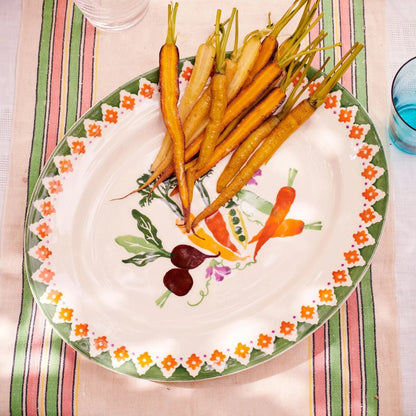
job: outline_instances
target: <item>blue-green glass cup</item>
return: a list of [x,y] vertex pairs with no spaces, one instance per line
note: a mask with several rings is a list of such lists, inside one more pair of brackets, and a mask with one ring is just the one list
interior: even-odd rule
[[397,72],[393,80],[391,91],[392,107],[388,131],[391,141],[401,150],[410,154],[416,154],[416,56],[405,63]]

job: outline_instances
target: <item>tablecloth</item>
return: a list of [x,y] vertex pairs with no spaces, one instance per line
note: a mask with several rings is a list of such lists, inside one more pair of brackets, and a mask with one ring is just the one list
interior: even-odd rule
[[[244,372],[209,381],[171,384],[134,379],[111,372],[89,361],[63,342],[45,320],[34,302],[22,269],[23,225],[26,205],[42,165],[65,132],[91,105],[123,83],[157,65],[157,45],[163,44],[165,33],[152,29],[165,27],[166,2],[153,1],[145,21],[128,31],[112,34],[98,31],[86,22],[70,1],[23,1],[22,28],[20,38],[13,140],[4,227],[2,231],[1,334],[2,386],[10,386],[0,391],[0,412],[16,414],[130,414],[145,413],[176,414],[179,408],[185,414],[257,414],[261,412],[267,414],[400,414],[401,403],[397,341],[397,312],[394,294],[394,256],[392,202],[382,238],[370,270],[352,296],[334,317],[313,335],[281,356]],[[324,27],[335,40],[342,39],[346,46],[355,39],[366,42],[365,56],[357,72],[345,82],[368,110],[384,141],[384,122],[388,113],[388,94],[378,86],[385,78],[384,3],[356,0],[352,2],[323,1]],[[178,21],[181,56],[192,56],[195,52],[201,29],[209,27],[212,9],[232,7],[226,2],[182,1]],[[264,23],[267,12],[277,7],[274,2],[263,2],[261,7],[242,0],[239,4],[241,33],[246,33]]]

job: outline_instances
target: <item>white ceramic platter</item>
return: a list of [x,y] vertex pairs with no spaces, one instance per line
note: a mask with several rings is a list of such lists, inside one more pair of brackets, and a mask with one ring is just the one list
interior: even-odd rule
[[[337,86],[323,106],[294,134],[231,202],[222,208],[210,224],[203,222],[198,232],[204,239],[183,233],[178,224],[179,199],[168,195],[175,185],[170,181],[160,186],[149,200],[144,192],[116,201],[112,200],[136,188],[146,175],[164,134],[164,127],[160,112],[157,82],[158,71],[154,70],[123,86],[90,110],[68,133],[45,166],[34,191],[27,218],[26,235],[26,271],[35,298],[46,316],[64,340],[94,361],[125,374],[158,380],[188,380],[214,377],[242,370],[283,352],[313,332],[334,313],[357,285],[369,264],[379,239],[387,205],[388,181],[384,153],[373,124],[359,103],[343,87]],[[266,242],[253,262],[254,243],[248,243],[264,225],[279,189],[287,185],[290,176],[297,195],[287,216],[299,228],[295,236],[287,236],[287,230]],[[211,255],[221,252],[221,256],[206,259],[197,268],[190,270],[193,286],[185,296],[170,295],[163,283],[164,274],[174,267],[169,254],[178,244],[185,244]],[[216,179],[225,162],[221,163],[199,183],[192,209],[197,214],[214,195]],[[181,68],[182,90],[193,64],[187,59]],[[228,249],[224,240],[228,235]]]

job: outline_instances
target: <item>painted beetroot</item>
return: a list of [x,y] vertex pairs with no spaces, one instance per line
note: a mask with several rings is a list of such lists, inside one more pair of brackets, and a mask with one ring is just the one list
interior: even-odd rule
[[209,258],[218,257],[220,253],[213,255],[208,255],[203,253],[197,249],[189,245],[183,244],[175,247],[171,252],[171,260],[172,264],[179,268],[186,269],[193,269],[199,266],[205,259]]

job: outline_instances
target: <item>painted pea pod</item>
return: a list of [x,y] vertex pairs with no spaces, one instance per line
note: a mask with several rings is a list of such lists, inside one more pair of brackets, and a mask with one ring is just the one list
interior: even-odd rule
[[228,220],[234,237],[245,249],[248,242],[248,236],[247,231],[243,217],[241,212],[236,205],[228,210]]

